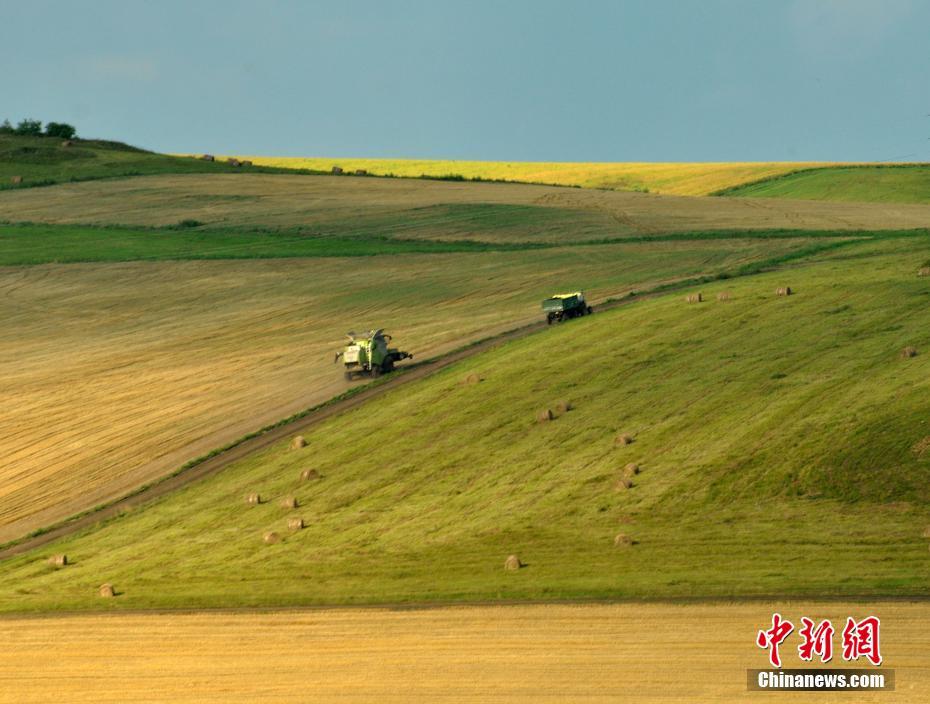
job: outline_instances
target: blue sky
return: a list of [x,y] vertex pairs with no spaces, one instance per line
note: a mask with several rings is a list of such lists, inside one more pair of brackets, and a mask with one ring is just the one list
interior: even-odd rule
[[83,136],[114,138],[156,150],[283,155],[363,156],[575,161],[930,160],[930,3],[923,0],[735,0],[603,2],[531,0],[381,1],[99,0],[0,0],[0,117],[71,121]]

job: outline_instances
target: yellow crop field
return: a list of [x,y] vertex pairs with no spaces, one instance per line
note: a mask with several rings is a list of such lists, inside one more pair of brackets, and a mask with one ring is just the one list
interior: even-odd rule
[[[1,619],[0,624],[0,702],[27,704],[54,701],[74,703],[193,702],[499,702],[503,704],[558,702],[667,702],[800,701],[798,692],[747,692],[746,669],[767,667],[767,655],[755,646],[756,631],[769,625],[774,610],[797,622],[801,615],[843,623],[847,616],[877,615],[881,618],[883,667],[896,670],[896,688],[894,692],[815,693],[808,702],[924,702],[930,687],[930,663],[926,633],[930,620],[930,605],[911,603],[829,603],[736,603],[688,605],[649,604],[478,606],[395,611],[383,609],[169,614],[123,614]],[[785,667],[800,667],[793,639],[782,650]],[[838,655],[828,667],[844,667]]]
[[21,189],[0,193],[0,220],[37,222],[142,225],[173,225],[188,218],[213,226],[258,227],[298,227],[311,233],[352,235],[358,232],[428,239],[471,239],[505,241],[584,241],[672,232],[777,229],[879,230],[930,227],[930,204],[844,203],[746,198],[701,198],[513,184],[473,183],[322,176],[240,174],[147,176],[117,181],[82,182],[38,189]]
[[663,194],[705,196],[720,190],[802,169],[833,165],[825,162],[705,162],[683,163],[629,162],[518,162],[406,159],[299,157],[247,156],[237,155],[238,159],[248,159],[257,165],[284,168],[330,171],[335,165],[347,172],[362,170],[375,175],[391,174],[406,177],[459,175],[466,179],[500,180],[575,186],[600,189],[646,191]]
[[4,381],[0,436],[0,541],[8,540],[123,493],[241,435],[338,394],[348,388],[332,358],[348,329],[383,326],[420,359],[537,318],[539,301],[553,290],[585,286],[595,300],[695,273],[711,272],[806,245],[806,239],[778,241],[660,243],[506,252],[306,259],[51,265],[0,268],[0,376]]

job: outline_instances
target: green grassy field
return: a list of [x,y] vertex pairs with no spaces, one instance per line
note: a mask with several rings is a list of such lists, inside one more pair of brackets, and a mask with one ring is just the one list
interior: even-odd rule
[[[48,548],[4,562],[0,580],[0,609],[7,611],[62,609],[392,602],[473,599],[636,598],[727,596],[885,596],[930,594],[930,555],[922,533],[930,518],[927,351],[930,347],[930,285],[915,274],[929,252],[925,237],[848,244],[782,270],[704,286],[705,304],[687,305],[679,294],[649,300],[556,327],[468,361],[309,431],[304,451],[278,445],[232,466],[216,477]],[[536,423],[536,413],[566,399],[575,407],[550,422]],[[58,571],[46,564],[47,555],[65,551],[74,564]],[[625,464],[639,464],[631,489],[617,489]],[[121,594],[116,600],[99,600],[96,587],[110,581]],[[504,572],[503,559],[514,552],[528,565],[517,572]],[[249,492],[260,492],[268,502],[249,508],[243,501]],[[289,533],[286,519],[300,516],[308,527]],[[300,471],[312,468],[323,478],[301,484]],[[613,547],[618,532],[637,541],[632,547]],[[898,355],[906,344],[922,352],[910,360]],[[299,509],[281,508],[284,496],[297,496]],[[776,298],[774,289],[789,284],[796,295]],[[262,535],[277,531],[282,542],[265,546]],[[617,447],[617,433],[630,433],[634,443]],[[723,289],[732,293],[729,301],[714,300]],[[473,372],[482,382],[462,383]]]
[[930,203],[930,165],[897,165],[832,167],[820,168],[766,178],[754,183],[723,189],[718,195],[851,202],[908,203]]
[[372,234],[365,236],[324,237],[285,232],[226,229],[201,229],[197,227],[157,228],[132,228],[64,225],[0,224],[0,266],[17,266],[50,263],[225,259],[345,257],[408,254],[526,250],[543,246],[535,243],[503,243],[464,241],[437,241],[394,238]]
[[[63,146],[63,140],[53,137],[0,134],[0,190],[24,188],[76,181],[118,178],[141,175],[195,173],[232,173],[246,171],[276,172],[281,170],[258,167],[234,167],[221,161],[209,162],[187,157],[179,157],[146,151],[122,143],[102,140],[73,140],[72,146]],[[21,183],[13,183],[14,177],[21,177]]]

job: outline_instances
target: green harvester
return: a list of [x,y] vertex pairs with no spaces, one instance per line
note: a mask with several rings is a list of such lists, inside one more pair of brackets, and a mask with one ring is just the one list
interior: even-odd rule
[[582,290],[570,293],[557,294],[543,301],[542,306],[543,311],[546,315],[547,324],[551,325],[554,322],[560,322],[564,320],[590,314],[594,311],[586,302]]
[[346,380],[351,380],[356,376],[378,377],[383,373],[388,373],[394,370],[395,363],[405,359],[413,359],[413,354],[389,347],[392,336],[384,334],[383,329],[360,333],[352,332],[347,333],[349,340],[343,351],[337,353],[334,361],[338,362],[341,357],[344,364]]

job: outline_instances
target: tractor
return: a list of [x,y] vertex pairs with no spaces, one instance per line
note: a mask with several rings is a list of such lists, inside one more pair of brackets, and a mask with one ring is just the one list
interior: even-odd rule
[[547,324],[551,325],[554,322],[561,322],[567,319],[583,316],[592,313],[594,309],[586,303],[583,292],[579,291],[573,293],[557,294],[543,301],[542,306],[543,311],[546,315]]
[[346,381],[351,381],[356,375],[377,378],[383,373],[392,372],[396,362],[413,357],[410,353],[387,347],[393,337],[385,334],[382,329],[360,333],[352,332],[347,333],[349,340],[344,350],[336,354],[334,362],[338,362],[341,357],[344,363]]

